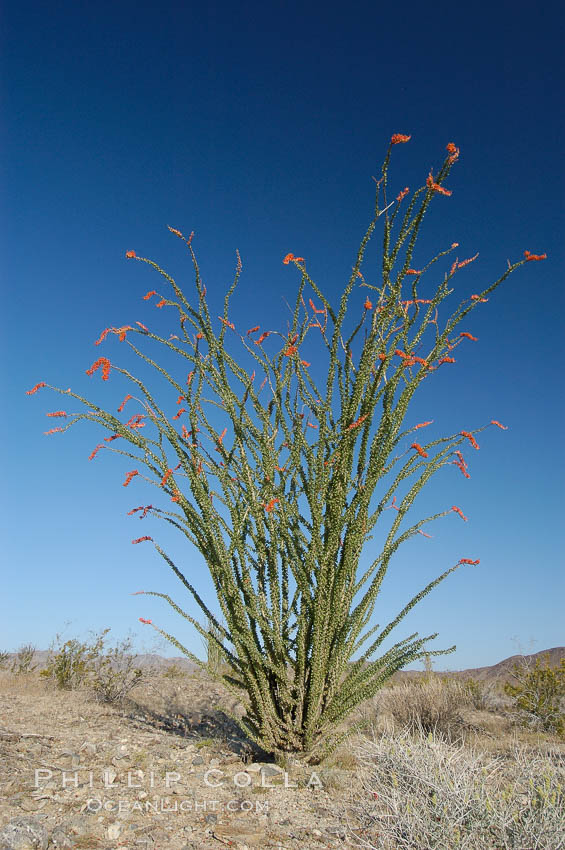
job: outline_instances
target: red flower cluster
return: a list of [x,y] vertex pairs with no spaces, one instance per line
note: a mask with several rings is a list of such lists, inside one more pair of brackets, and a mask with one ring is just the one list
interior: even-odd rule
[[51,412],[46,414],[47,417],[57,418],[61,418],[61,417],[65,418],[67,417],[67,413],[65,411],[61,410],[59,411]]
[[152,509],[152,505],[147,505],[149,506],[142,506],[135,508],[128,512],[128,516],[136,513],[139,511],[143,511],[143,512],[140,518],[141,519],[145,518],[145,517],[150,509]]
[[467,471],[467,465],[465,461],[461,452],[456,450],[454,453],[458,459],[452,463],[458,466],[460,470],[466,478],[471,478]]
[[530,252],[526,250],[525,252],[524,250],[525,261],[539,261],[547,259],[547,254],[537,255]]
[[451,164],[455,162],[459,157],[460,152],[459,148],[457,148],[453,142],[447,143],[446,150],[448,151],[449,155],[448,159]]
[[426,458],[428,457],[428,453],[424,451],[424,450],[419,443],[414,443],[409,447],[412,449],[416,450],[421,457]]
[[126,478],[123,485],[125,487],[127,487],[131,481],[135,476],[139,474],[138,470],[134,470],[127,473]]
[[314,313],[319,314],[325,314],[326,312],[326,308],[316,308],[312,300],[313,299],[309,299],[309,304]]
[[478,341],[478,338],[475,337],[468,332],[462,332],[458,335],[461,337],[467,338],[473,341]]
[[122,412],[128,400],[133,399],[133,397],[131,394],[127,394],[120,405],[117,410],[118,412]]
[[348,430],[351,430],[357,427],[367,418],[367,414],[362,416],[361,416],[355,421],[348,426]]
[[93,459],[101,448],[103,448],[103,444],[98,444],[89,456],[88,459],[89,461]]
[[102,357],[95,361],[95,362],[86,372],[87,375],[91,375],[101,367],[102,367],[102,380],[108,380],[109,378],[111,368],[111,364],[108,358]]
[[44,387],[48,385],[44,382],[41,382],[37,384],[30,390],[25,393],[29,395],[31,394],[35,394],[39,389]]
[[390,145],[395,145],[401,143],[406,143],[411,139],[411,135],[408,135],[397,133],[391,137]]
[[473,436],[470,432],[465,431],[461,431],[460,434],[468,439],[473,447],[474,448],[478,450],[480,448]]
[[126,258],[136,258],[136,254],[135,251],[131,250],[130,250],[126,252]]
[[465,521],[467,521],[467,516],[466,518],[460,508],[456,506],[452,506],[451,510],[459,514],[461,518]]
[[477,565],[480,563],[480,559],[474,560],[469,559],[465,558],[463,558],[459,560],[458,564],[464,564]]
[[444,188],[439,184],[435,182],[433,176],[432,172],[430,172],[426,181],[426,184],[430,190],[446,196],[451,196],[452,192]]
[[153,538],[149,536],[143,536],[132,541],[132,544],[137,544],[146,541],[153,541]]
[[508,426],[504,426],[499,422],[495,420],[491,420],[491,424],[495,425],[504,430],[508,430]]
[[396,201],[401,202],[406,196],[409,192],[409,187],[405,187],[399,194],[396,198]]
[[300,257],[295,257],[292,253],[288,253],[284,258],[283,260],[283,264],[288,264],[292,261],[297,262],[304,262],[304,258]]
[[233,330],[235,330],[235,325],[227,320],[223,318],[219,315],[218,317],[222,323],[228,327]]

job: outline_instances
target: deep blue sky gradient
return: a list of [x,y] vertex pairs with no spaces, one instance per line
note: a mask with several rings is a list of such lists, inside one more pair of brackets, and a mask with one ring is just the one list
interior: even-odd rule
[[[150,288],[163,289],[152,270],[124,259],[126,249],[159,262],[190,292],[193,278],[188,256],[166,225],[195,232],[194,243],[214,316],[233,277],[238,248],[244,271],[230,311],[237,327],[257,325],[283,329],[300,276],[280,261],[289,250],[306,258],[310,274],[336,304],[373,208],[374,182],[392,132],[412,133],[411,142],[394,148],[390,191],[421,185],[431,167],[438,168],[449,140],[460,146],[461,156],[448,181],[453,196],[435,198],[416,256],[417,265],[456,240],[461,258],[480,252],[479,260],[458,274],[451,305],[486,286],[526,249],[549,258],[520,268],[463,327],[480,339],[457,350],[457,364],[439,371],[422,389],[407,423],[434,419],[429,438],[499,419],[509,430],[489,429],[480,436],[481,451],[465,451],[472,477],[466,481],[454,466],[442,471],[413,507],[416,517],[459,504],[470,521],[450,515],[397,554],[377,605],[378,621],[387,623],[415,592],[461,557],[481,558],[480,567],[460,569],[413,610],[394,635],[440,631],[437,648],[458,644],[457,653],[436,663],[451,669],[494,663],[521,648],[537,650],[565,643],[559,612],[563,595],[563,314],[562,17],[558,3],[420,4],[328,3],[102,3],[7,3],[3,19],[2,384],[2,570],[0,648],[13,649],[28,639],[43,649],[68,620],[67,635],[108,627],[117,638],[132,628],[139,648],[150,644],[154,633],[137,621],[148,616],[200,653],[200,639],[159,599],[129,595],[140,589],[168,592],[194,614],[196,609],[152,548],[129,544],[143,532],[159,539],[206,594],[211,588],[203,559],[155,521],[126,517],[127,511],[156,497],[141,481],[121,487],[132,461],[101,453],[91,464],[86,459],[103,434],[88,424],[48,438],[46,412],[66,407],[60,396],[45,391],[29,398],[24,392],[40,380],[73,389],[110,408],[129,390],[118,375],[105,384],[84,372],[99,354],[131,363],[115,336],[96,349],[92,344],[103,328],[141,321],[164,330],[169,319],[141,296]],[[379,242],[376,236],[363,269],[367,280],[377,279]]]

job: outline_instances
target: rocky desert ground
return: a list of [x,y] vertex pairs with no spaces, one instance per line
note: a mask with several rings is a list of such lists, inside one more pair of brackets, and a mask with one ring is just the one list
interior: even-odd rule
[[[223,848],[288,850],[354,847],[451,848],[447,843],[416,844],[409,840],[379,845],[378,816],[367,811],[380,795],[367,782],[352,739],[325,762],[312,768],[292,762],[283,770],[251,746],[228,715],[242,710],[230,695],[203,672],[173,668],[149,671],[121,705],[97,702],[87,690],[60,690],[36,671],[22,675],[0,670],[0,850],[28,850],[32,848],[91,848],[97,850],[219,850]],[[527,762],[542,758],[562,773],[552,774],[551,783],[565,776],[565,744],[554,736],[514,726],[511,717],[500,708],[481,709],[455,704],[439,718],[484,752],[510,764],[517,741]],[[362,721],[367,734],[390,734],[395,725],[386,703],[407,697],[393,688],[360,709],[353,719]],[[460,844],[463,848],[533,850],[558,850],[562,845],[548,836],[563,813],[563,790],[552,804],[547,835],[534,844]],[[529,807],[536,818],[536,800],[528,792],[529,775],[521,785],[508,786],[522,807]],[[364,810],[358,800],[368,800]]]

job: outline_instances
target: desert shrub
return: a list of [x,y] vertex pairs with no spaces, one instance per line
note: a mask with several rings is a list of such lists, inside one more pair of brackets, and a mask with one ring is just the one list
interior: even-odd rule
[[47,665],[40,675],[54,680],[59,688],[71,690],[79,687],[86,681],[92,669],[95,659],[103,651],[104,639],[108,629],[99,635],[93,643],[82,642],[75,638],[69,639],[63,643],[60,635],[57,635],[50,649]]
[[0,651],[0,669],[5,669],[8,667],[10,654],[9,653],[4,651]]
[[165,678],[174,680],[175,679],[181,679],[187,676],[187,672],[183,669],[177,664],[173,663],[166,668],[162,674]]
[[474,709],[482,711],[493,711],[500,706],[500,700],[498,695],[499,685],[497,681],[481,681],[470,677],[463,680],[462,685],[470,704]]
[[404,683],[381,693],[378,702],[379,709],[393,718],[397,727],[409,729],[413,732],[440,733],[450,740],[460,736],[462,725],[460,710],[469,703],[468,695],[462,683],[454,679],[427,675],[419,679]]
[[514,700],[514,706],[518,713],[518,718],[530,725],[540,725],[545,731],[555,732],[565,738],[565,658],[561,658],[559,667],[555,668],[551,667],[549,653],[544,658],[544,662],[538,657],[533,665],[525,660],[514,665],[512,673],[515,682],[505,683],[504,692]]
[[131,653],[132,643],[130,638],[123,639],[112,647],[106,647],[106,637],[110,630],[106,629],[93,637],[90,643],[72,639],[62,643],[59,635],[51,649],[47,665],[40,675],[54,680],[59,688],[72,690],[81,687],[87,688],[98,701],[112,703],[121,703],[129,693],[142,680],[143,672],[135,666],[135,656]]
[[114,647],[106,649],[95,658],[88,684],[97,700],[107,703],[122,703],[133,689],[140,683],[144,675],[143,671],[135,664],[136,659],[132,651],[132,642],[130,638],[126,638],[118,642]]
[[353,807],[363,827],[361,834],[356,831],[351,836],[359,846],[376,850],[470,850],[525,850],[558,850],[565,846],[563,830],[565,769],[559,760],[517,748],[509,761],[482,755],[465,746],[451,744],[441,737],[430,735],[415,738],[408,729],[398,735],[360,741],[357,751],[360,767],[360,789],[354,794]]
[[16,652],[11,667],[11,672],[17,674],[27,674],[35,671],[37,667],[33,662],[35,656],[36,648],[31,644],[24,644]]

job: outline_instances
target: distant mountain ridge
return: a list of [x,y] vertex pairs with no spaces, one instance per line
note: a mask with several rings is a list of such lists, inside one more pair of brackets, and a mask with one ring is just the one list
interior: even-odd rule
[[481,680],[489,680],[497,678],[507,678],[511,675],[513,667],[517,663],[524,663],[533,666],[538,658],[539,658],[544,665],[546,656],[549,656],[549,663],[551,667],[559,667],[561,659],[565,657],[565,647],[562,646],[540,651],[532,654],[524,655],[514,655],[501,661],[494,665],[485,667],[475,668],[470,668],[463,671],[458,671],[454,675]]
[[[535,664],[536,659],[540,658],[543,664],[547,655],[551,667],[558,667],[562,658],[565,658],[565,646],[560,646],[525,655],[513,655],[501,661],[494,665],[467,669],[460,671],[434,671],[442,675],[469,678],[484,681],[510,678],[515,663]],[[152,653],[146,653],[135,656],[135,664],[141,668],[150,668],[164,672],[171,667],[175,667],[187,672],[193,672],[198,669],[196,664],[183,656],[168,658]],[[36,650],[33,663],[40,669],[46,666],[49,650]],[[401,671],[394,676],[399,679],[418,677],[423,675],[423,671]],[[8,668],[16,653],[9,653]]]

